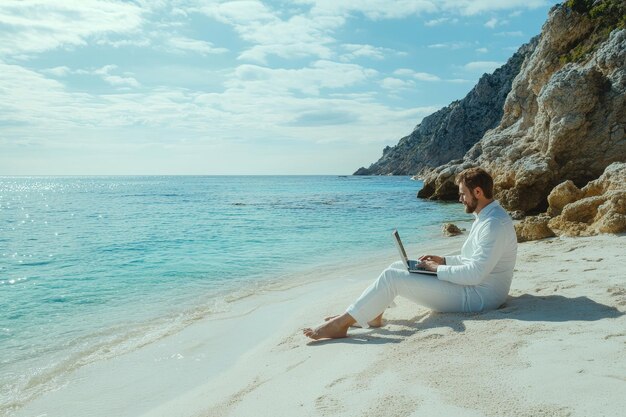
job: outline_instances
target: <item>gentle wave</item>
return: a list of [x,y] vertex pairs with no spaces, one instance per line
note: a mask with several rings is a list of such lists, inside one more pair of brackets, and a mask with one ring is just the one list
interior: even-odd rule
[[[38,363],[30,368],[32,372],[24,372],[20,370],[6,372],[5,377],[11,379],[8,384],[6,380],[0,388],[0,416],[7,416],[30,401],[44,393],[61,387],[65,376],[89,364],[126,354],[178,332],[195,322],[215,314],[228,312],[230,303],[238,298],[230,298],[215,299],[203,306],[197,305],[188,310],[177,313],[169,317],[160,317],[131,326],[125,325],[114,326],[73,339],[71,344],[68,344],[60,356],[57,348],[39,352],[42,357],[46,357],[46,363]],[[6,333],[10,329],[1,329]]]

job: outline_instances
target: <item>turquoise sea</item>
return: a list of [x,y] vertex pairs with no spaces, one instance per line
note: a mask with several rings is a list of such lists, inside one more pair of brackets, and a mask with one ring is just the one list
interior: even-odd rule
[[416,193],[423,185],[406,177],[301,176],[171,176],[113,177],[0,177],[0,416],[54,387],[62,376],[89,363],[130,351],[179,330],[195,320],[226,309],[231,301],[254,293],[270,283],[288,279],[322,265],[358,263],[372,254],[395,252],[390,233],[397,226],[408,245],[439,237],[441,222],[472,220],[459,205],[417,200]]

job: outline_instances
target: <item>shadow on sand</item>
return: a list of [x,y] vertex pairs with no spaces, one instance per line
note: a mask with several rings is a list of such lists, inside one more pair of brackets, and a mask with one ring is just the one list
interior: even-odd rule
[[620,317],[626,314],[613,307],[602,304],[583,296],[574,298],[569,298],[558,295],[538,296],[526,294],[517,297],[509,296],[505,304],[496,310],[478,313],[429,313],[425,316],[420,315],[408,320],[390,320],[386,322],[402,329],[396,330],[390,330],[387,325],[377,329],[373,329],[366,333],[359,333],[348,338],[331,340],[324,340],[309,342],[310,345],[321,345],[331,343],[369,344],[376,344],[399,343],[417,331],[440,327],[447,327],[457,332],[463,332],[466,328],[464,322],[471,320],[514,320],[543,323],[548,323],[574,321],[585,321],[589,322]]

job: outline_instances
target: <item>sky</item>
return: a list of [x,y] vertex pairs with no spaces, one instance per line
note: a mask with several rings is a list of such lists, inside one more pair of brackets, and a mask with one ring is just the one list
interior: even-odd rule
[[144,0],[126,1],[82,0],[0,0],[0,175],[269,175],[312,174],[347,175],[380,159],[384,146],[393,146],[426,116],[465,96],[484,73],[491,73],[505,62],[518,48],[539,33],[555,0],[305,0],[283,1]]

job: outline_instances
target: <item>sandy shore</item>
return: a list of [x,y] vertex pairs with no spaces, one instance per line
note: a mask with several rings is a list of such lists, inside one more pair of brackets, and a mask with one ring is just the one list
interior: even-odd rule
[[[140,416],[144,417],[291,416],[618,416],[626,407],[626,280],[626,235],[570,239],[558,238],[521,244],[510,298],[501,310],[477,314],[436,314],[400,298],[386,314],[386,325],[379,329],[356,329],[348,339],[311,342],[302,336],[301,328],[318,324],[325,315],[342,312],[394,257],[392,253],[350,267],[328,268],[293,281],[290,287],[280,286],[234,303],[230,311],[199,321],[176,334],[121,357],[82,367],[56,391],[47,393],[19,410],[17,416]],[[452,253],[462,245],[463,236],[437,242],[431,253]],[[408,253],[416,255],[425,249],[412,247]]]

